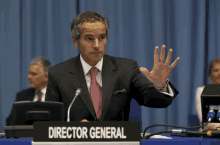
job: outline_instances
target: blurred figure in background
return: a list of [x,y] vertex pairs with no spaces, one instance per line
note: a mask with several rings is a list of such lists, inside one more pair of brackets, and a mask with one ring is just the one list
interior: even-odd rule
[[[52,66],[50,62],[50,61],[43,57],[36,57],[38,58],[34,58],[31,62],[31,64],[29,68],[29,73],[28,77],[30,85],[30,88],[21,91],[17,93],[16,100],[17,101],[45,101],[45,98],[47,86],[48,80],[48,74],[49,68],[53,67]],[[6,120],[6,125],[12,125],[12,115],[10,114],[8,118]]]
[[[211,81],[211,84],[220,84],[220,58],[216,59],[215,59],[211,61],[208,67],[207,74]],[[197,113],[200,123],[201,126],[202,124],[202,119],[201,102],[201,95],[203,91],[204,87],[203,85],[202,87],[198,87],[196,90],[196,95],[195,97],[196,101],[195,100],[196,105],[196,109]],[[212,124],[214,125],[208,125],[204,127],[207,129],[214,129],[217,127],[215,126],[220,124]],[[200,130],[201,132],[201,129]]]

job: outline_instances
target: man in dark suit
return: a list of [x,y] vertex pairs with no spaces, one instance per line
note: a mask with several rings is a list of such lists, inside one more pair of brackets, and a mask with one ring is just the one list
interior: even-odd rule
[[[38,58],[34,58],[31,62],[31,64],[29,68],[29,73],[28,77],[30,85],[30,88],[21,91],[17,93],[16,98],[16,102],[19,101],[45,101],[46,92],[48,80],[48,74],[49,68],[53,67],[52,66],[50,62],[46,58],[42,57],[36,57]],[[9,116],[6,120],[6,124],[9,125],[13,125],[12,113],[11,112]]]
[[[65,112],[67,112],[69,106],[75,95],[77,89],[81,87],[81,93],[76,99],[70,111],[70,121],[92,121],[97,119],[103,121],[119,121],[123,120],[127,121],[129,119],[130,105],[131,99],[133,98],[141,105],[160,108],[166,107],[170,105],[178,92],[168,80],[169,75],[180,59],[178,58],[170,65],[172,50],[169,51],[166,61],[164,62],[165,46],[162,46],[160,58],[158,56],[159,47],[155,47],[154,62],[154,67],[150,73],[146,68],[139,68],[136,61],[123,58],[118,58],[106,55],[105,52],[107,41],[109,25],[108,20],[95,12],[86,12],[76,16],[71,25],[72,37],[73,44],[80,50],[80,55],[51,68],[48,75],[47,98],[51,101],[56,101],[63,102],[65,107]],[[146,76],[141,75],[142,71]]]

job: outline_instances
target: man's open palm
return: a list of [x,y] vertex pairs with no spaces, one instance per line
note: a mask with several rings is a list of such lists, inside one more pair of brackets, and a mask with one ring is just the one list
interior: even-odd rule
[[171,60],[172,52],[173,50],[171,49],[170,48],[166,59],[164,63],[165,53],[165,45],[163,45],[161,49],[160,58],[159,60],[159,53],[158,55],[159,50],[158,46],[155,47],[154,56],[154,64],[153,68],[150,73],[146,68],[142,67],[141,66],[140,71],[144,73],[148,79],[152,82],[158,87],[164,87],[166,85],[166,81],[171,73],[172,69],[176,66],[180,59],[179,57],[170,65],[169,65]]

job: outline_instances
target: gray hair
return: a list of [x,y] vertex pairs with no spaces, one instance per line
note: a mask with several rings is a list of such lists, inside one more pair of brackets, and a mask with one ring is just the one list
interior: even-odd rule
[[92,11],[87,11],[87,12],[80,14],[77,15],[74,19],[71,24],[71,32],[78,44],[78,40],[80,39],[81,31],[82,26],[83,22],[87,21],[90,22],[100,21],[104,22],[104,23],[106,27],[106,35],[108,39],[109,23],[108,19],[103,17],[103,16],[96,12]]
[[37,57],[33,59],[32,58],[31,65],[34,64],[39,64],[39,63],[43,65],[44,72],[49,72],[49,68],[53,67],[52,66],[52,65],[49,60],[44,57]]
[[219,63],[220,63],[220,58],[216,58],[218,59],[213,59],[210,63],[208,67],[207,72],[208,77],[212,76],[211,75],[211,72],[214,64]]

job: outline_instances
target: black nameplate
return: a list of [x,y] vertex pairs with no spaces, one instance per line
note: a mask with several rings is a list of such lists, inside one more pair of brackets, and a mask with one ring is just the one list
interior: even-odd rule
[[141,139],[140,135],[141,131],[141,124],[138,122],[71,122],[57,121],[55,122],[35,122],[34,125],[34,136],[33,141],[36,142],[66,142],[75,141],[79,142],[80,141],[84,142],[89,141],[140,141]]

